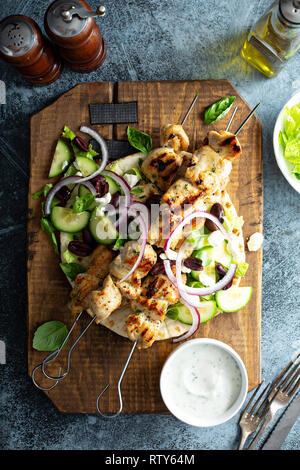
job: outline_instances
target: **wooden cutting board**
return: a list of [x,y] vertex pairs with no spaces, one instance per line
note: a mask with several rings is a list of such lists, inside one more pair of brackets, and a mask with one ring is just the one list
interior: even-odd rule
[[[40,228],[41,207],[39,202],[29,196],[49,182],[47,176],[56,142],[65,124],[77,132],[81,124],[90,124],[88,105],[92,103],[125,102],[136,101],[138,105],[138,123],[133,126],[152,135],[154,147],[159,145],[160,128],[165,123],[180,123],[196,92],[199,98],[185,125],[193,150],[210,129],[220,130],[226,127],[229,116],[213,125],[205,125],[202,118],[203,111],[211,103],[227,95],[236,95],[239,108],[232,126],[233,132],[249,113],[251,108],[227,80],[193,81],[121,82],[114,85],[109,82],[80,84],[64,94],[52,104],[33,116],[31,120],[31,169],[29,191],[28,254],[28,374],[47,354],[33,350],[32,341],[34,332],[39,325],[49,320],[61,320],[69,327],[73,320],[67,306],[70,287],[59,266],[59,261],[46,235]],[[114,412],[119,409],[117,382],[130,350],[132,343],[100,326],[93,325],[73,351],[70,375],[52,391],[45,392],[60,411],[74,413],[96,413],[96,398],[107,382],[112,385],[103,397],[101,406],[104,412]],[[261,251],[246,254],[250,266],[242,285],[253,285],[253,296],[247,307],[238,313],[220,315],[201,327],[195,336],[215,338],[232,346],[242,357],[248,372],[250,390],[260,382],[261,302],[262,255]],[[239,135],[244,154],[233,162],[229,192],[238,213],[245,218],[244,233],[245,238],[257,231],[262,232],[263,195],[262,172],[262,141],[261,122],[254,116]],[[164,361],[176,346],[168,340],[156,343],[148,350],[136,350],[131,361],[122,385],[124,413],[167,413],[159,392],[159,376]],[[126,139],[126,125],[107,125],[94,127],[106,138]],[[66,356],[62,355],[48,369],[52,375],[57,375],[59,366],[64,367]],[[91,318],[85,313],[75,328],[73,338],[80,333]],[[53,385],[38,372],[36,377],[44,387]]]

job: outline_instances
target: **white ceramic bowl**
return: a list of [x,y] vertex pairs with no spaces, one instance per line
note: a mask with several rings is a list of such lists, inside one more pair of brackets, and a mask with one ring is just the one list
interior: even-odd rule
[[294,189],[300,194],[300,182],[291,171],[294,165],[287,161],[284,157],[283,151],[279,143],[278,139],[280,130],[283,130],[283,115],[285,107],[288,106],[289,108],[295,105],[300,103],[300,92],[297,92],[288,102],[284,105],[279,114],[276,121],[273,134],[273,145],[275,157],[280,170],[285,178]]
[[[209,427],[221,424],[229,420],[241,409],[246,397],[248,389],[248,378],[245,366],[239,355],[228,345],[218,340],[206,338],[198,338],[186,342],[174,350],[167,359],[162,369],[160,379],[160,389],[163,400],[166,406],[172,414],[180,420],[190,425],[201,427]],[[185,413],[178,407],[175,407],[173,403],[170,399],[170,394],[168,388],[167,374],[166,372],[168,368],[172,363],[175,357],[177,357],[181,355],[183,351],[196,345],[194,344],[209,344],[220,348],[229,353],[238,365],[241,375],[241,387],[240,392],[236,400],[229,409],[226,410],[223,414],[216,417],[206,418],[201,418],[194,416],[187,417]]]

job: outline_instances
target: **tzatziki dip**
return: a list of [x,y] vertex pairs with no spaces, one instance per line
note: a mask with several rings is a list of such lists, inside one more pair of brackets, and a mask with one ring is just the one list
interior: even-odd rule
[[219,341],[206,339],[200,340],[195,339],[184,344],[173,353],[166,362],[161,375],[161,392],[166,405],[173,414],[183,421],[198,426],[208,426],[216,424],[228,419],[231,411],[235,414],[234,407],[243,391],[244,395],[245,372],[241,366],[242,362],[234,350]]

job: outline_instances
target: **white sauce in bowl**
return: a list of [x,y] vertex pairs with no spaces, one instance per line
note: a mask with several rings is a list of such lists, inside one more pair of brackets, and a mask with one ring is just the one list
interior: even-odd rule
[[242,376],[240,366],[232,354],[216,344],[203,342],[192,344],[170,357],[164,367],[161,380],[161,388],[164,400],[169,409],[178,417],[184,421],[195,424],[195,422],[204,423],[222,416],[237,402],[242,388]]

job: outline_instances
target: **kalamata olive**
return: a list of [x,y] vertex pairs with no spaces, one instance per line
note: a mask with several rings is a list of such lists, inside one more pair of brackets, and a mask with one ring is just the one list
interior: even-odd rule
[[93,246],[94,242],[94,240],[90,232],[87,228],[84,228],[82,231],[82,235],[84,243],[89,244],[87,245]]
[[58,190],[55,195],[59,200],[62,206],[65,206],[70,197],[71,193],[67,186],[63,186]]
[[[151,275],[166,274],[163,260],[161,260],[156,263],[151,270],[149,274]],[[176,262],[173,260],[170,261],[171,267],[173,264],[174,266]]]
[[118,190],[116,193],[114,193],[111,199],[110,204],[114,206],[116,208],[118,208],[120,202],[120,198],[121,194]]
[[[210,213],[216,217],[222,224],[224,220],[223,218],[225,214],[225,212],[223,206],[219,203],[214,203],[210,211]],[[205,224],[208,230],[213,231],[211,232],[218,230],[218,228],[210,219],[206,219]]]
[[203,269],[203,267],[202,260],[197,258],[191,257],[189,257],[184,260],[184,266],[194,271],[202,271]]
[[[221,264],[217,263],[215,267],[216,272],[218,273],[220,281],[227,273],[227,272]],[[226,290],[232,286],[232,279],[224,288],[223,286],[223,290]]]
[[77,136],[74,139],[74,143],[77,147],[85,152],[88,152],[89,148],[88,149],[88,145],[81,137]]
[[109,189],[109,185],[104,176],[100,175],[97,175],[95,178],[91,179],[91,182],[94,186],[97,192],[98,196],[98,197],[102,197],[108,193]]
[[78,256],[83,257],[87,256],[91,253],[93,249],[92,248],[89,244],[78,241],[70,241],[68,245],[68,250],[72,253]]

